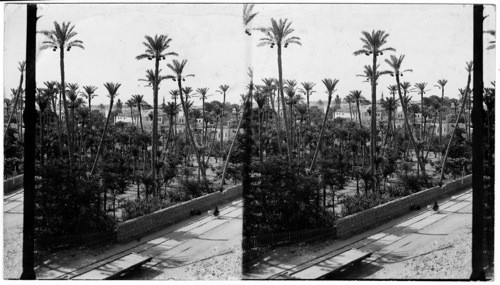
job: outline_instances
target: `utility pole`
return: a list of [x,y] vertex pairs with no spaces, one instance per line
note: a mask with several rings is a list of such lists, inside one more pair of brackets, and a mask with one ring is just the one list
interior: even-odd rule
[[26,65],[26,89],[25,119],[24,172],[24,177],[23,181],[24,193],[23,230],[23,252],[22,263],[23,271],[20,279],[27,280],[32,280],[36,279],[34,268],[34,234],[35,184],[35,176],[36,120],[35,98],[36,86],[36,32],[37,10],[36,4],[27,4]]
[[483,5],[473,5],[473,61],[474,65],[473,82],[473,100],[472,121],[473,125],[472,158],[472,168],[473,206],[472,213],[473,217],[472,222],[472,273],[470,277],[471,280],[485,280],[483,242],[484,244],[484,189],[483,185],[484,169],[483,159],[484,155],[483,150],[484,145],[483,140],[484,131],[483,118],[483,11],[484,9]]

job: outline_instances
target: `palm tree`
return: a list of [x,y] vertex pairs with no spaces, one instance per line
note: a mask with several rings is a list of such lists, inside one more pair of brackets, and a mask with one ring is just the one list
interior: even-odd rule
[[353,121],[352,109],[352,105],[351,104],[355,102],[354,98],[349,94],[345,96],[344,101],[344,102],[348,103],[349,107],[349,112],[351,121]]
[[309,171],[312,171],[315,165],[321,144],[323,138],[329,111],[330,109],[330,105],[333,93],[336,91],[335,88],[339,81],[338,79],[332,79],[326,78],[322,80],[322,81],[326,88],[327,89],[328,99],[327,107],[320,134],[319,140],[317,144],[315,152],[310,166]]
[[303,135],[303,122],[306,117],[307,117],[308,113],[308,109],[306,104],[300,103],[302,104],[297,104],[295,105],[295,109],[299,117],[300,125],[299,134],[298,139],[299,151],[303,150],[303,140],[304,142]]
[[439,143],[441,146],[442,138],[442,118],[444,103],[444,88],[448,81],[446,79],[442,79],[437,81],[438,85],[434,85],[441,89],[442,93],[440,104],[439,113]]
[[[397,100],[396,99],[395,95],[397,91],[397,86],[395,85],[391,85],[389,86],[388,87],[388,88],[392,96],[393,100]],[[395,131],[396,127],[396,115],[394,115],[393,118],[393,128]]]
[[471,92],[470,87],[471,78],[471,74],[473,70],[473,62],[471,61],[466,63],[466,69],[468,73],[468,75],[467,84],[465,89],[461,89],[459,90],[462,96],[462,102],[459,114],[456,118],[456,121],[453,130],[450,134],[450,138],[448,142],[447,148],[444,156],[442,159],[441,173],[440,178],[440,185],[442,185],[442,182],[444,178],[444,171],[445,165],[450,148],[455,133],[458,126],[459,121],[464,111],[467,100],[468,94]]
[[397,89],[399,97],[399,99],[402,103],[403,115],[404,115],[405,123],[407,129],[410,137],[411,143],[415,151],[416,159],[417,157],[417,162],[420,166],[424,176],[425,174],[425,167],[422,160],[420,159],[418,146],[413,136],[412,128],[410,126],[408,118],[408,114],[407,110],[408,106],[401,92],[401,88],[403,87],[409,88],[409,83],[405,82],[402,85],[400,82],[399,76],[403,74],[403,72],[411,70],[406,70],[402,71],[401,66],[405,56],[403,55],[397,57],[391,54],[390,60],[386,59],[385,62],[393,69],[393,73],[391,75],[395,76]]
[[221,121],[220,130],[221,128],[220,135],[220,148],[222,151],[223,147],[223,136],[224,118],[224,113],[226,98],[226,93],[229,88],[229,85],[220,85],[218,90],[216,91],[223,94],[223,101],[221,111]]
[[153,117],[152,148],[152,177],[153,181],[156,181],[156,164],[158,148],[158,94],[159,84],[161,80],[159,73],[159,60],[165,60],[167,56],[177,56],[178,54],[174,52],[167,52],[170,46],[171,39],[166,35],[155,35],[154,38],[148,35],[145,36],[146,41],[143,43],[146,48],[145,53],[141,54],[136,57],[137,60],[148,59],[150,60],[155,59],[155,65],[153,83]]
[[120,83],[112,83],[108,82],[104,84],[104,86],[108,92],[108,96],[110,99],[110,105],[106,121],[102,135],[100,141],[95,159],[92,167],[90,173],[90,175],[92,175],[94,171],[102,149],[102,145],[107,131],[107,128],[109,124],[109,120],[111,116],[112,112],[113,105],[115,97],[119,94],[116,93],[121,85]]
[[[19,87],[15,90],[16,98],[14,102],[14,106],[10,115],[7,123],[7,127],[4,132],[4,138],[6,134],[6,131],[10,128],[10,124],[12,119],[12,117],[15,112],[19,99],[23,91],[22,88],[24,73],[26,69],[26,63],[27,62],[23,61],[18,63],[19,65],[18,70],[21,72],[20,77]],[[21,109],[21,114],[22,112],[22,107]]]
[[[364,37],[360,39],[363,43],[363,48],[354,52],[355,56],[363,54],[368,55],[366,56],[372,55],[372,71],[371,82],[372,96],[371,135],[370,162],[372,179],[375,180],[375,160],[376,136],[376,88],[378,76],[383,74],[381,73],[377,73],[377,56],[383,55],[383,52],[390,51],[395,51],[395,49],[391,47],[386,48],[382,47],[387,43],[387,39],[389,35],[382,30],[377,30],[375,33],[374,29],[371,33],[364,31],[362,33]],[[373,187],[375,187],[375,182],[374,180]]]
[[417,83],[414,85],[418,90],[420,94],[421,100],[421,113],[422,111],[421,120],[420,139],[423,140],[424,140],[425,132],[425,128],[424,109],[424,99],[423,94],[424,94],[429,90],[424,89],[427,87],[427,83],[423,82],[424,83]]
[[49,95],[46,91],[46,90],[39,89],[38,95],[36,98],[36,103],[38,104],[40,112],[40,131],[40,162],[42,169],[44,166],[44,126],[45,112],[49,104]]
[[364,101],[366,99],[360,94],[363,93],[359,90],[354,90],[350,92],[350,94],[356,103],[356,105],[358,116],[359,123],[361,128],[363,127],[362,125],[360,109],[360,101]]
[[133,98],[128,99],[125,103],[125,106],[129,108],[130,110],[131,117],[132,123],[133,124],[134,124],[134,120],[133,107],[135,106],[135,102]]
[[203,181],[207,186],[206,173],[204,164],[201,159],[200,154],[190,127],[188,114],[187,103],[183,95],[182,85],[181,81],[185,81],[185,78],[194,76],[193,74],[183,75],[183,73],[187,60],[183,60],[180,62],[177,60],[173,60],[173,62],[166,65],[174,72],[175,75],[167,76],[178,83],[179,94],[181,99],[181,103],[186,122],[186,132],[188,135],[195,152],[196,157],[199,169],[200,169]]
[[259,148],[259,160],[261,164],[263,161],[262,140],[262,110],[267,100],[267,96],[258,88],[256,88],[256,91],[254,95],[254,100],[256,101],[258,109],[258,128]]
[[297,99],[296,96],[300,96],[296,94],[295,85],[291,84],[286,87],[285,92],[288,97],[287,99],[287,103],[289,106],[290,122],[289,120],[290,136],[290,145],[292,148],[292,154],[295,146],[294,141],[294,136],[293,127],[294,121],[292,108],[295,103]]
[[[274,103],[274,98],[275,92],[277,88],[277,80],[273,78],[266,78],[262,80],[264,84],[264,87],[270,99],[271,105],[273,112],[273,117],[275,118],[276,124],[276,130],[278,146],[278,151],[281,157],[281,149],[282,151],[280,134],[281,126],[281,122],[279,113],[280,113],[279,97],[277,97],[277,111],[276,111]],[[240,120],[237,118],[238,122]],[[237,116],[238,116],[238,112],[237,111]]]
[[[470,141],[471,132],[470,128],[471,122],[471,91],[467,91],[470,89],[465,89],[467,90],[466,94],[468,102],[467,123],[467,137]],[[466,64],[466,69],[468,73],[468,77],[470,78],[471,74],[473,70],[473,62],[471,61],[467,63]],[[468,83],[468,87],[470,84],[471,83]],[[469,82],[471,80],[468,80],[468,81]]]
[[[97,87],[88,85],[83,87],[85,93],[83,95],[87,100],[88,98],[89,114],[91,117],[92,105],[92,99],[97,96],[98,96],[95,92],[97,89]],[[91,131],[92,127],[92,120],[90,120],[89,123],[89,128]]]
[[75,142],[75,137],[76,129],[74,121],[75,123],[75,109],[83,103],[79,97],[78,99],[78,96],[80,92],[78,91],[79,87],[78,84],[74,83],[69,83],[67,84],[68,88],[68,98],[69,100],[68,107],[70,110],[70,115],[72,130],[68,135],[71,137],[72,144],[75,148],[76,147]]
[[282,104],[286,138],[287,144],[287,152],[289,163],[291,158],[291,137],[288,129],[290,125],[287,116],[283,87],[282,55],[282,47],[287,48],[291,44],[296,44],[301,45],[299,37],[290,35],[295,31],[291,27],[292,22],[288,22],[287,18],[284,20],[280,19],[278,23],[275,19],[271,19],[271,26],[266,28],[261,28],[260,31],[264,33],[264,37],[260,39],[258,46],[262,46],[269,45],[272,49],[276,44],[277,48],[278,66],[279,79],[278,83]]
[[57,122],[58,143],[59,149],[59,155],[62,155],[62,147],[61,132],[60,119],[57,115],[56,101],[57,97],[58,90],[56,87],[57,83],[54,81],[47,81],[43,83],[46,86],[45,91],[47,95],[51,102],[53,111],[55,115],[55,118]]
[[[388,139],[391,133],[392,119],[392,115],[395,111],[397,107],[397,101],[399,100],[390,97],[386,99],[382,99],[381,104],[382,108],[388,113],[388,122],[386,136],[385,140],[384,145],[386,145],[388,141]],[[392,130],[394,136],[394,130]]]
[[142,115],[142,106],[143,106],[145,102],[143,98],[144,98],[144,95],[137,94],[132,96],[132,100],[134,101],[134,105],[137,106],[138,110],[139,117],[140,123],[141,131],[144,132],[143,128]]
[[205,101],[208,95],[207,95],[209,88],[205,88],[207,87],[203,88],[199,88],[197,89],[197,93],[199,94],[202,101],[202,144],[205,144],[206,135],[205,130],[206,121],[205,112]]
[[[174,89],[175,90],[170,90],[169,92],[171,96],[171,97],[174,101],[173,103],[178,106],[177,101],[178,95],[179,97],[178,90]],[[173,120],[174,126],[174,134],[177,135],[177,112],[174,117],[174,122]]]
[[315,85],[315,83],[309,82],[303,82],[301,83],[303,88],[299,90],[306,95],[307,103],[307,108],[308,124],[310,124],[310,113],[309,115],[310,102],[309,98],[312,93],[314,93],[313,88]]
[[[72,127],[69,118],[69,114],[65,88],[64,55],[65,49],[69,52],[73,46],[84,49],[83,42],[79,40],[72,39],[78,34],[74,30],[75,25],[71,25],[71,22],[63,22],[61,26],[58,22],[54,22],[54,30],[44,30],[40,32],[46,36],[46,38],[42,43],[41,50],[52,48],[55,52],[59,47],[60,53],[60,68],[61,78],[60,89],[62,96],[66,121],[67,130],[68,134],[71,134]],[[70,136],[68,136],[69,154],[69,158],[70,168],[73,164],[73,157],[74,147]]]
[[168,102],[166,106],[165,107],[164,111],[169,117],[169,122],[170,120],[169,127],[169,132],[167,144],[170,141],[174,119],[176,116],[178,112],[178,109],[179,105],[174,102]]

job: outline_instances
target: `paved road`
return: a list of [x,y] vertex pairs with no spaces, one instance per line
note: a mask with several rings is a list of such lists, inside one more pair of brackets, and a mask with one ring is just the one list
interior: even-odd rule
[[439,212],[423,210],[405,215],[364,233],[345,240],[338,240],[323,242],[312,245],[295,246],[279,248],[271,252],[259,262],[254,264],[243,276],[247,279],[258,279],[273,278],[282,279],[284,274],[293,274],[321,261],[336,255],[351,247],[374,253],[358,266],[344,272],[335,277],[339,279],[437,279],[445,278],[454,279],[467,279],[470,275],[470,235],[472,219],[472,191],[468,190],[439,202],[440,206]]
[[[208,213],[190,218],[156,233],[128,243],[90,249],[76,249],[60,251],[42,260],[35,269],[39,279],[51,279],[58,278],[65,279],[132,252],[137,252],[144,255],[153,257],[152,261],[144,265],[141,271],[127,277],[131,279],[156,279],[160,280],[171,279],[187,280],[200,279],[241,279],[242,201],[242,199],[218,206],[221,213],[219,217],[215,217]],[[22,240],[22,191],[4,197],[4,278],[19,278],[21,271],[21,243],[16,241]]]

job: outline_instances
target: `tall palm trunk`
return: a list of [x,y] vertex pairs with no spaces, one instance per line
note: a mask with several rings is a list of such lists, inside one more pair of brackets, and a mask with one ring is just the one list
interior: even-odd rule
[[223,148],[223,136],[224,118],[225,101],[226,99],[226,91],[223,91],[223,102],[221,116],[220,134],[220,148],[221,152]]
[[199,169],[201,171],[201,175],[206,187],[208,187],[207,183],[205,166],[203,161],[202,160],[193,135],[190,127],[188,115],[188,111],[187,109],[185,100],[184,100],[181,82],[182,78],[178,75],[177,79],[179,91],[180,96],[186,123],[186,132],[189,137],[192,146],[194,150]]
[[141,105],[142,104],[138,103],[138,107],[139,117],[140,122],[141,132],[144,132],[143,128],[142,117],[141,109]]
[[[101,136],[101,137],[96,155],[95,159],[90,172],[90,175],[92,175],[94,171],[101,152],[104,139],[106,134],[110,119],[112,111],[113,103],[114,99],[110,101],[110,106],[107,117],[103,132]],[[106,192],[105,194],[105,199],[106,197]]]
[[295,151],[294,133],[293,131],[294,127],[294,122],[295,120],[293,115],[292,106],[292,98],[290,98],[289,107],[289,113],[290,119],[289,123],[290,127],[290,140],[291,152],[293,153],[294,149]]
[[370,159],[370,173],[372,181],[372,191],[375,192],[376,183],[375,170],[375,164],[376,142],[377,139],[376,134],[377,129],[376,128],[376,89],[377,59],[377,55],[378,51],[374,50],[373,53],[373,73],[371,82],[372,102],[371,101],[372,108],[371,113],[372,111],[371,118],[371,133],[370,131],[371,136]]
[[[91,102],[92,98],[92,94],[89,94],[89,131],[93,130],[92,129],[92,122],[91,118],[92,112]],[[83,132],[83,129],[82,130]]]
[[57,116],[56,107],[57,106],[55,100],[55,98],[52,98],[52,104],[57,123],[58,141],[59,151],[59,155],[62,156],[62,145],[61,132],[61,128],[60,123],[59,116]]
[[[236,133],[230,146],[224,165],[223,170],[222,176],[221,187],[220,191],[222,192],[224,187],[225,179],[226,172],[229,160],[231,156],[233,148],[237,138],[242,122],[244,118],[243,114],[239,119],[238,124],[236,129]],[[247,105],[247,101],[252,99],[249,98],[252,96],[246,96],[245,100],[243,103],[243,112],[241,113],[245,114],[245,110]]]
[[[278,99],[277,103],[278,109],[277,113],[276,111],[274,103],[274,96],[271,96],[271,104],[273,111],[273,112],[277,126],[276,130],[277,134],[278,150],[279,155],[281,156],[281,149],[280,122],[279,107],[280,109],[279,103],[279,99],[280,98],[276,97]],[[272,94],[276,95],[274,90]]]
[[259,146],[259,161],[262,165],[263,160],[262,143],[262,115],[261,108],[258,108],[258,116],[259,120],[258,124]]
[[407,105],[403,99],[401,92],[400,81],[398,72],[396,72],[395,77],[396,77],[396,81],[398,88],[398,92],[399,98],[402,103],[403,112],[406,128],[407,128],[411,143],[416,155],[417,161],[417,165],[419,165],[423,172],[424,177],[425,175],[425,168],[421,159],[419,155],[419,149],[414,137],[413,134],[412,128],[411,128],[409,123],[407,109]]
[[310,93],[309,91],[306,92],[307,104],[307,112],[308,126],[310,126],[310,103],[309,99]]
[[[175,113],[174,128],[174,135],[177,136],[177,112]],[[177,109],[177,96],[174,96],[174,104],[176,107]]]
[[216,117],[215,127],[214,128],[213,132],[212,141],[210,147],[210,149],[207,155],[206,164],[208,164],[213,151],[214,145],[215,147],[216,136],[216,132],[218,125],[218,117]]
[[467,125],[467,137],[470,141],[471,139],[471,105],[472,101],[471,100],[471,93],[469,93],[468,100],[468,107],[467,118],[468,116]]
[[330,105],[332,97],[331,91],[328,96],[328,100],[326,112],[324,118],[323,123],[320,134],[319,140],[317,145],[316,148],[309,170],[312,171],[316,163],[317,158],[321,144],[323,139],[324,133],[326,126],[328,116],[330,108]]
[[[159,62],[160,58],[157,54],[155,57],[155,79],[153,91],[153,121],[152,128],[153,126],[152,137],[152,156],[151,163],[152,171],[152,182],[156,182],[157,161],[158,143],[158,96],[159,74]],[[152,189],[153,197],[157,191],[156,183],[153,183]]]
[[69,113],[65,90],[66,88],[65,82],[64,61],[64,47],[62,44],[59,46],[60,52],[60,61],[61,83],[61,91],[65,118],[68,136],[69,158],[70,168],[72,167],[73,163],[73,149],[74,151],[73,145],[71,133],[72,133],[72,127]]
[[423,96],[423,91],[420,92],[421,98],[421,123],[420,138],[423,142],[424,139],[425,133],[425,124],[424,113]]
[[283,117],[285,126],[285,130],[286,140],[287,150],[288,162],[291,163],[292,156],[291,151],[291,141],[289,128],[290,126],[289,121],[287,117],[286,105],[284,97],[283,87],[282,64],[282,50],[281,43],[277,43],[278,60],[279,82],[279,91],[282,105],[283,113]]
[[455,124],[450,136],[445,154],[445,155],[442,160],[442,164],[440,178],[440,183],[442,186],[442,182],[444,178],[444,171],[445,165],[453,139],[456,130],[458,126],[460,117],[461,117],[464,112],[467,101],[468,90],[470,82],[470,74],[469,74],[467,87],[465,95],[463,97],[462,105],[460,109],[460,111],[457,118],[456,119]]
[[437,116],[438,111],[436,111],[434,120],[431,135],[429,141],[428,148],[424,158],[424,162],[427,161],[427,158],[431,148],[431,144],[434,137],[435,129],[437,121]]
[[360,111],[359,99],[356,99],[356,103],[358,116],[360,127],[362,128],[361,114]]
[[133,109],[132,105],[130,105],[130,109],[131,115],[132,124],[134,125],[134,122]]
[[439,115],[439,144],[441,147],[442,139],[442,119],[444,103],[444,86],[441,86],[442,92],[440,108]]
[[6,130],[4,132],[4,138],[6,134],[6,132],[10,126],[12,118],[16,110],[16,109],[21,93],[23,81],[24,76],[22,70],[21,73],[20,80],[18,88],[16,92],[16,97],[12,111],[9,117]]
[[352,111],[351,102],[347,103],[349,104],[349,110],[350,116],[350,120],[353,121]]

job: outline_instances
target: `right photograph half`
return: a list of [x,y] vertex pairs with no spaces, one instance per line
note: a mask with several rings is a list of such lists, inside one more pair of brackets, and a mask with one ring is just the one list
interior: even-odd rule
[[494,280],[494,163],[496,48],[496,5],[432,4],[246,4],[243,11],[248,71],[246,94],[242,94],[241,116],[238,123],[239,133],[231,146],[228,173],[241,173],[243,189],[243,279],[310,280]]

